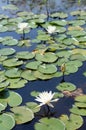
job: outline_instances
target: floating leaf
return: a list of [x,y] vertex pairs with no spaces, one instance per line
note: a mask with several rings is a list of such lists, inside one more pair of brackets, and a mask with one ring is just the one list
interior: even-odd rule
[[10,78],[16,78],[20,77],[21,73],[20,69],[19,71],[18,68],[13,68],[11,69],[10,69],[5,72],[5,76],[9,77]]
[[14,119],[11,115],[4,113],[0,115],[0,129],[3,130],[11,130],[15,125],[15,120]]
[[67,90],[68,91],[72,91],[76,89],[76,86],[73,84],[69,82],[62,82],[64,83],[60,83],[56,88],[61,91],[66,91]]
[[86,109],[82,108],[83,109],[76,107],[78,106],[72,105],[74,106],[70,109],[70,113],[71,112],[78,115],[85,116],[86,116]]
[[34,76],[33,71],[29,70],[26,70],[22,72],[21,77],[27,80],[32,81],[38,79]]
[[8,87],[8,88],[13,89],[21,88],[24,87],[27,82],[27,80],[18,78],[16,79],[8,79],[8,80],[10,84]]
[[23,59],[30,59],[34,58],[35,54],[31,52],[31,53],[27,51],[23,51],[21,52],[17,52],[16,54],[16,58]]
[[30,109],[35,113],[39,111],[40,111],[40,107],[36,107],[39,105],[37,103],[33,102],[28,102],[27,101],[26,106]]
[[59,118],[65,123],[66,127],[66,130],[73,130],[74,129],[75,130],[81,127],[83,123],[83,120],[81,116],[73,114],[70,114],[70,117],[66,116],[68,115],[63,115]]
[[44,118],[40,119],[38,123],[35,124],[35,130],[45,130],[43,129],[47,130],[51,130],[49,129],[56,130],[54,129],[61,130],[65,130],[65,126],[63,122],[61,120],[54,118]]
[[40,61],[32,61],[34,62],[30,62],[25,65],[26,68],[36,70],[41,63]]
[[3,60],[3,65],[9,67],[15,67],[23,64],[23,61],[18,61],[18,59],[16,58],[10,58],[12,59],[8,59],[4,61]]
[[56,61],[58,57],[53,53],[49,52],[47,52],[43,54],[36,54],[36,58],[35,56],[36,60],[45,62],[50,63],[55,62]]
[[17,124],[22,124],[30,121],[34,118],[34,114],[33,114],[32,110],[24,106],[19,106],[21,107],[16,107],[9,109],[14,113],[14,117],[15,119]]
[[9,82],[7,81],[3,81],[5,82],[1,82],[0,85],[0,92],[7,88],[9,84]]
[[4,49],[0,49],[0,55],[6,56],[11,55],[15,53],[15,50],[12,48],[2,48]]
[[56,72],[57,70],[56,66],[52,64],[44,64],[40,65],[38,69],[41,73],[48,74],[52,74]]
[[[22,102],[22,97],[17,93],[12,91],[8,91],[9,95],[9,97],[5,100],[8,102],[9,106],[13,107],[16,106],[20,105]],[[15,99],[15,100],[14,101],[14,99]]]
[[67,14],[63,12],[55,12],[57,13],[52,13],[50,16],[54,18],[60,17],[58,18],[64,18],[68,17],[68,14]]

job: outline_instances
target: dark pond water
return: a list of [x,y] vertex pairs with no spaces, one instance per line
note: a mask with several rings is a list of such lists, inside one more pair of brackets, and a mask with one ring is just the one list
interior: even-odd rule
[[[56,88],[57,85],[61,82],[62,78],[63,77],[58,78],[54,78],[50,80],[44,81],[39,80],[31,82],[30,82],[23,88],[16,90],[15,91],[19,93],[23,98],[22,106],[24,103],[30,101],[34,101],[34,98],[30,96],[30,92],[34,90],[41,91],[48,91],[52,90],[53,91],[57,91]],[[1,7],[10,3],[17,5],[20,9],[20,11],[26,10],[29,11],[33,11],[33,12],[38,14],[41,13],[46,13],[46,8],[44,4],[42,4],[42,1],[36,0],[20,0],[16,2],[15,0],[11,2],[12,1],[7,2],[6,0],[0,0],[0,13],[3,14],[8,14],[8,15],[13,17],[16,16],[16,11],[3,11],[1,8]],[[83,9],[85,10],[86,8],[85,3],[86,5],[86,0],[82,0],[81,3],[78,3],[77,0],[49,0],[48,3],[49,13],[55,12],[58,11],[62,11],[68,13],[72,11],[73,10],[79,9]],[[86,94],[86,76],[85,78],[82,74],[85,70],[86,72],[86,62],[84,62],[82,67],[80,67],[79,71],[77,73],[68,75],[69,76],[65,76],[65,81],[73,83],[79,88],[83,88],[82,89]],[[56,116],[58,116],[65,113],[69,114],[68,109],[71,108],[71,107],[73,103],[73,99],[71,98],[64,97],[63,100],[58,102],[58,104],[55,104],[55,108],[53,109],[57,112]],[[34,130],[34,124],[37,120],[38,119],[34,119],[34,120],[28,123],[21,125],[17,125],[12,129],[15,130]],[[20,35],[18,35],[14,32],[8,32],[4,33],[1,33],[0,35],[1,37],[6,36],[12,36],[17,39],[21,38],[20,37]],[[18,47],[13,47],[18,51],[23,50],[27,50],[29,49],[27,47],[23,47],[22,49]],[[86,117],[84,120],[85,123],[84,124],[79,130],[85,130],[86,128]],[[30,38],[35,38],[35,37],[37,34],[33,32],[32,31],[30,35],[29,33]],[[30,51],[35,47],[34,43],[33,45],[29,50]],[[28,34],[25,36],[28,37]],[[3,47],[2,45],[1,48]],[[71,19],[70,17],[69,19]],[[29,5],[31,6],[28,6]]]

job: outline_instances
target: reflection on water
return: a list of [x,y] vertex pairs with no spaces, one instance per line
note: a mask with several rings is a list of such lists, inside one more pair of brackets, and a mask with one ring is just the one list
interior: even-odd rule
[[[43,1],[45,0],[2,0],[1,2],[0,0],[0,5],[2,6],[8,4],[12,4],[16,5],[19,9],[21,11],[26,11],[24,10],[29,11],[33,11],[33,12],[38,14],[41,13],[46,13],[46,2]],[[81,0],[81,2],[80,2],[77,0],[46,0],[47,2],[47,6],[49,13],[51,13],[57,11],[69,12],[76,9],[76,8],[79,9],[86,8],[85,6],[86,2],[86,0]]]

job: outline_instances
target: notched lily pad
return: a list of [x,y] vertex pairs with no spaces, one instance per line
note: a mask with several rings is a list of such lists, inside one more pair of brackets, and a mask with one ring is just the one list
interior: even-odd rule
[[35,124],[35,130],[45,130],[43,129],[47,130],[51,130],[49,129],[56,130],[54,129],[61,130],[65,130],[65,126],[63,122],[61,120],[54,118],[44,118],[40,119],[38,123]]
[[72,91],[76,89],[76,86],[73,84],[69,82],[62,82],[64,83],[60,83],[56,88],[61,91]]
[[12,48],[2,48],[4,49],[0,49],[0,55],[6,56],[14,54],[16,51]]
[[51,64],[43,64],[39,66],[38,71],[44,74],[52,74],[56,72],[57,71],[57,67],[55,65]]
[[54,53],[50,52],[47,52],[43,54],[36,54],[36,58],[35,56],[36,60],[41,61],[48,63],[50,63],[55,62],[58,58]]
[[34,114],[33,114],[32,110],[24,106],[19,106],[21,107],[16,107],[9,109],[14,113],[14,117],[15,119],[17,124],[22,124],[30,121],[34,118]]

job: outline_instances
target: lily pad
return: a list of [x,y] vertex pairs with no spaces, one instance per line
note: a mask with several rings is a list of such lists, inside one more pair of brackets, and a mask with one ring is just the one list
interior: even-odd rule
[[[13,107],[16,106],[20,105],[22,102],[22,97],[17,93],[12,91],[8,91],[9,95],[9,97],[5,100],[8,102],[9,106]],[[15,100],[14,101],[14,99],[15,99]]]
[[34,74],[34,76],[38,79],[44,80],[51,79],[53,77],[52,74],[44,74],[38,71],[35,71]]
[[61,130],[65,130],[65,126],[63,122],[61,120],[54,118],[49,118],[51,119],[47,118],[43,118],[41,119],[40,119],[38,123],[35,124],[35,130],[45,130],[43,129],[47,130],[51,130],[49,129],[56,130],[54,129]]
[[8,59],[4,61],[3,62],[3,66],[10,67],[14,67],[19,66],[23,64],[23,63],[22,59],[20,62],[17,58],[10,58],[12,59]]
[[9,84],[9,82],[7,81],[3,81],[5,82],[1,82],[0,85],[0,92],[7,88]]
[[43,64],[41,65],[40,65],[38,69],[41,73],[46,74],[52,74],[56,72],[57,71],[57,67],[55,65],[51,64]]
[[35,54],[31,52],[31,53],[27,51],[20,51],[22,52],[17,52],[16,54],[16,58],[23,59],[30,59],[34,58]]
[[79,128],[83,125],[83,120],[81,116],[74,114],[70,114],[70,117],[69,117],[66,115],[62,115],[60,118],[64,123],[66,126],[66,130],[73,130],[74,129],[75,130]]
[[22,72],[21,77],[27,80],[32,81],[38,79],[34,76],[33,71],[29,70],[26,70]]
[[32,61],[34,62],[30,62],[25,65],[26,68],[30,69],[37,70],[38,66],[42,63],[39,61]]
[[21,71],[17,68],[13,68],[11,69],[10,69],[5,72],[5,76],[9,77],[10,78],[16,78],[20,77],[21,73]]
[[28,102],[27,101],[26,106],[34,112],[32,113],[36,113],[36,112],[40,111],[40,107],[36,107],[39,105],[37,103],[33,102]]
[[64,83],[60,83],[56,88],[61,91],[72,91],[76,89],[76,86],[73,84],[69,82],[62,82]]
[[3,130],[11,130],[15,125],[15,120],[14,119],[11,115],[4,113],[0,115],[0,129]]
[[18,78],[17,79],[13,78],[15,79],[8,79],[8,80],[10,84],[8,87],[8,88],[12,89],[16,89],[24,87],[27,82],[27,80]]
[[15,119],[17,124],[22,124],[30,121],[34,118],[34,114],[33,114],[32,110],[24,106],[19,106],[21,107],[16,107],[9,109],[14,113],[14,117]]
[[36,58],[35,56],[36,60],[41,61],[48,63],[51,63],[56,61],[58,57],[53,53],[51,52],[47,52],[43,54],[36,54]]
[[11,55],[15,53],[15,50],[12,48],[2,48],[4,49],[0,49],[0,55],[6,56]]
[[78,108],[77,106],[73,105],[74,106],[70,109],[70,113],[71,112],[78,115],[85,116],[86,116],[86,109],[82,108]]

